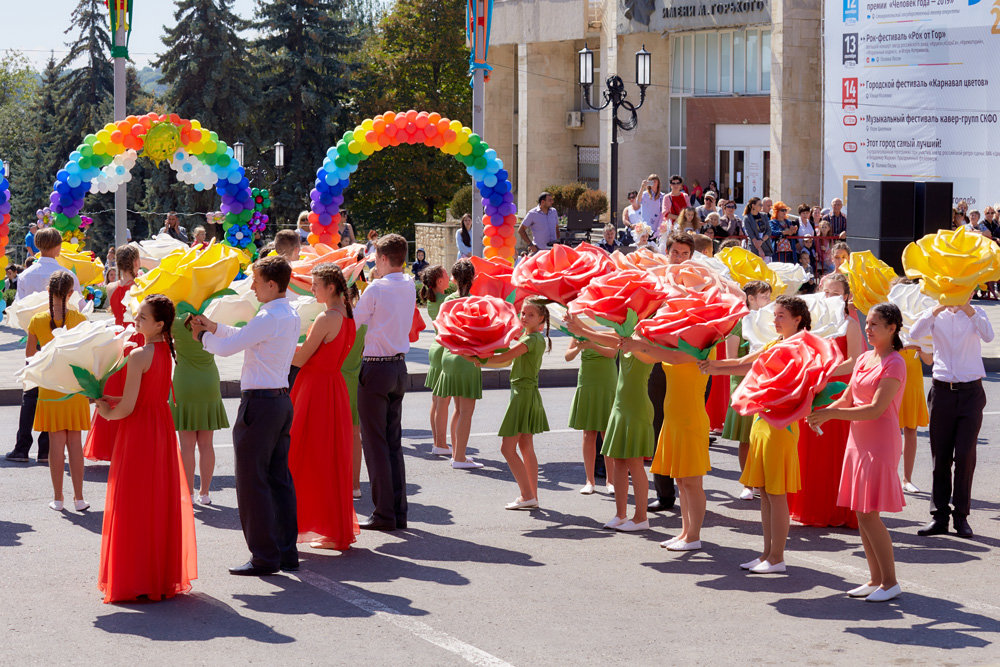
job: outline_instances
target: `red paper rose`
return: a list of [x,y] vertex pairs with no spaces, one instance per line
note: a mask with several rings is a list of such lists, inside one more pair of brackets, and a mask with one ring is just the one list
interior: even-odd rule
[[629,319],[629,310],[634,312],[633,321],[636,317],[640,320],[652,314],[663,302],[668,295],[657,278],[648,272],[640,270],[620,270],[597,278],[584,287],[577,298],[569,304],[568,311],[575,315],[584,315],[594,319],[601,318],[621,326]]
[[[492,296],[505,300],[513,299],[515,310],[519,311],[522,301],[529,295],[523,290],[515,288],[512,282],[513,268],[509,262],[500,258],[496,258],[488,260],[474,256],[470,258],[475,268],[475,277],[470,292],[472,296]],[[516,292],[515,297],[510,296]]]
[[513,305],[495,296],[471,296],[444,301],[434,324],[437,331],[436,339],[438,343],[455,354],[486,358],[498,350],[510,347],[523,333],[523,327]]
[[807,331],[800,332],[764,351],[757,359],[749,372],[732,396],[732,406],[742,415],[759,414],[776,428],[784,428],[811,412],[814,397],[823,390],[834,370],[844,359],[838,347],[831,341],[817,336]]
[[743,316],[749,313],[744,299],[712,285],[705,291],[688,290],[675,286],[670,291],[670,295],[651,318],[638,322],[636,333],[657,345],[686,352],[697,358],[706,358],[713,347],[730,333]]
[[596,278],[616,270],[616,266],[605,251],[588,243],[582,243],[574,249],[563,245],[555,245],[552,249],[539,252],[519,263],[513,270],[513,284],[527,293],[540,296],[563,305],[567,304],[579,295],[580,290]]

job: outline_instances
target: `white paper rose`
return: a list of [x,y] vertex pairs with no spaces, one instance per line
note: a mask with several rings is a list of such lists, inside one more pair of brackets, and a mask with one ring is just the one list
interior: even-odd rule
[[28,363],[16,376],[18,381],[22,382],[25,390],[38,387],[67,394],[81,393],[92,399],[101,398],[106,380],[124,365],[126,350],[130,347],[129,340],[134,333],[134,327],[121,327],[107,320],[82,322],[72,329],[58,328],[53,333],[55,338],[29,359]]
[[304,341],[310,327],[318,316],[327,310],[326,305],[318,302],[314,296],[310,296],[302,295],[291,301],[291,305],[298,314],[300,319],[300,342]]
[[698,264],[706,267],[713,271],[722,278],[729,281],[733,280],[728,266],[718,259],[714,257],[709,257],[695,250],[688,262]]
[[[36,314],[48,311],[49,302],[47,290],[31,294],[10,304],[5,311],[6,325],[26,331],[32,317]],[[79,311],[86,315],[93,311],[93,301],[87,301],[81,312],[79,304],[84,300],[80,292],[73,292],[67,300],[67,305],[70,309]]]
[[251,289],[252,277],[232,282],[230,287],[235,293],[222,296],[210,301],[203,314],[209,319],[215,322],[232,326],[242,326],[251,320],[257,313],[261,305]]
[[[820,293],[815,294],[799,295],[807,304],[811,317],[811,333],[824,338],[832,338],[846,334],[847,324],[843,298],[838,296],[826,297]],[[774,311],[776,304],[772,302],[766,306],[745,316],[742,321],[743,336],[750,344],[751,352],[756,352],[772,341],[777,340],[778,334],[774,327]]]
[[914,339],[910,337],[909,332],[914,322],[922,312],[930,308],[936,307],[938,303],[931,297],[922,292],[919,284],[910,284],[898,283],[889,290],[888,301],[898,306],[901,312],[903,320],[903,325],[900,335],[905,346],[918,345],[925,353],[933,353],[932,337],[928,335],[920,339]]
[[141,268],[149,271],[156,267],[168,255],[178,250],[184,251],[188,250],[188,245],[164,233],[147,240],[129,243],[139,251],[139,261]]
[[788,295],[792,296],[797,295],[800,288],[807,280],[807,276],[804,269],[801,265],[797,264],[778,262],[770,262],[767,265],[785,285],[785,289],[782,293],[773,295],[774,298],[784,295]]

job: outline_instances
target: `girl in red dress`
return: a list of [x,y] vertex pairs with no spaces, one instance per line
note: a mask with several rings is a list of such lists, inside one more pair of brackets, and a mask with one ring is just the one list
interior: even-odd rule
[[319,315],[311,327],[303,344],[297,348],[291,365],[300,367],[291,395],[294,408],[289,455],[289,468],[295,484],[299,543],[308,542],[313,548],[348,549],[360,531],[353,505],[353,434],[349,393],[341,370],[354,342],[356,333],[346,280],[338,266],[325,262],[312,269],[313,295],[329,309]]
[[[840,526],[857,530],[857,515],[848,508],[837,505],[841,473],[850,427],[849,421],[837,420],[825,425],[820,435],[810,428],[801,428],[798,443],[802,486],[800,492],[788,494],[788,501],[791,517],[803,525],[818,526]],[[830,381],[849,383],[856,361],[866,349],[856,311],[852,313],[850,289],[846,277],[839,273],[831,273],[822,280],[821,288],[827,297],[838,296],[844,299],[848,325],[846,335],[833,339],[846,359],[836,370]]]
[[174,305],[166,296],[157,294],[146,297],[140,306],[136,321],[137,330],[145,337],[146,345],[131,354],[127,362],[125,387],[121,398],[107,396],[97,401],[98,412],[105,419],[119,422],[111,460],[103,522],[99,582],[105,603],[132,600],[142,596],[155,601],[189,591],[197,573],[195,533],[190,491],[183,473],[175,428],[168,401],[171,385],[173,346],[170,329],[174,319]]
[[[136,277],[139,259],[139,254],[135,246],[125,245],[115,250],[115,258],[119,279],[107,285],[109,305],[117,325],[125,326],[124,316],[126,308],[124,301]],[[105,420],[95,409],[91,425],[84,448],[84,455],[86,459],[94,461],[110,461],[118,427],[118,422]],[[123,393],[127,372],[123,369],[108,379],[105,388],[106,395],[119,396]],[[141,334],[135,333],[130,341],[137,347],[141,347],[144,341]]]

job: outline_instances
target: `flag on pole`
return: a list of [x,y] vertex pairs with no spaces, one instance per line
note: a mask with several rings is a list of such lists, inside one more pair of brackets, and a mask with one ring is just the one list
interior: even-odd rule
[[477,69],[482,69],[486,71],[485,79],[489,81],[489,73],[493,69],[487,63],[493,5],[493,0],[467,0],[467,42],[470,48],[470,75]]
[[[128,46],[132,29],[133,0],[105,0],[105,3],[109,10],[110,27],[112,34],[112,46],[111,53],[112,57],[119,57],[128,58]],[[115,43],[115,36],[119,29],[124,29],[126,37],[124,45],[119,45]]]

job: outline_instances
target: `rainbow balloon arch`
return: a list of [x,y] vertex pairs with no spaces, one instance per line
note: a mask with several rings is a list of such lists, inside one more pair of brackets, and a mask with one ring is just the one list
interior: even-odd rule
[[512,262],[516,243],[516,212],[509,175],[495,151],[477,135],[458,121],[448,119],[435,112],[409,110],[404,112],[389,111],[364,121],[353,130],[348,132],[328,151],[322,167],[317,171],[315,185],[311,193],[310,244],[320,243],[334,246],[339,243],[340,208],[344,201],[343,194],[349,184],[349,178],[362,162],[378,151],[391,146],[423,144],[453,156],[466,167],[468,173],[474,178],[485,208],[484,227],[484,255],[488,258],[500,258]]
[[202,127],[199,121],[183,119],[175,114],[157,114],[152,112],[142,116],[130,116],[123,120],[105,125],[100,131],[86,136],[57,175],[50,201],[53,217],[52,225],[63,234],[64,240],[79,242],[81,237],[82,212],[86,193],[115,192],[122,184],[131,180],[131,171],[141,153],[156,163],[167,160],[181,182],[191,185],[198,191],[215,188],[221,197],[225,243],[243,250],[251,246],[254,232],[263,230],[261,210],[269,204],[269,193],[251,187],[244,169],[234,158],[233,150],[214,132]]

